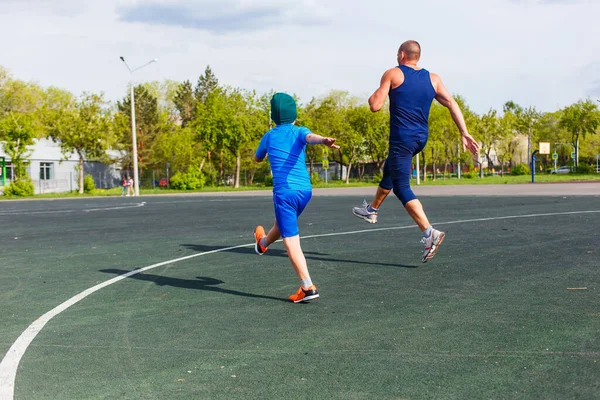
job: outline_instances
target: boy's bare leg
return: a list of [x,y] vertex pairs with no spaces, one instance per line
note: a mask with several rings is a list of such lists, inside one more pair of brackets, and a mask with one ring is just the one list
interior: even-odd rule
[[284,238],[283,242],[288,254],[288,256],[296,273],[301,281],[303,281],[310,278],[305,257],[301,248],[300,239],[298,235],[292,237]]
[[268,246],[277,241],[281,236],[276,219],[272,227],[267,234],[266,239],[265,237],[266,246]]

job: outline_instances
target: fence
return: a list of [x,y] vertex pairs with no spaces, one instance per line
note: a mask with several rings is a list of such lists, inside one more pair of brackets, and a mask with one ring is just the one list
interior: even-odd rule
[[[75,191],[79,189],[79,175],[75,172],[69,172],[65,173],[58,173],[54,175],[52,179],[33,179],[35,194],[54,193],[58,193]],[[108,189],[120,186],[120,182],[111,172],[97,172],[95,173],[90,173],[94,181],[95,187],[99,189]],[[10,183],[7,180],[7,185]]]

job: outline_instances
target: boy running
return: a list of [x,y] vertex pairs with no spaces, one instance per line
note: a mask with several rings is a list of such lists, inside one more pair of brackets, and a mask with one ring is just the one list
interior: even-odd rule
[[297,292],[288,298],[295,303],[310,301],[319,297],[318,290],[311,280],[304,255],[300,245],[298,218],[310,201],[312,194],[312,187],[306,165],[305,149],[307,144],[322,144],[334,149],[340,149],[335,143],[336,139],[320,136],[313,133],[307,128],[294,126],[297,115],[296,103],[292,97],[284,93],[276,93],[271,100],[271,118],[277,125],[263,136],[254,157],[256,162],[262,162],[268,153],[273,177],[273,197],[275,216],[275,223],[267,234],[262,226],[257,226],[254,232],[256,242],[255,251],[260,255],[264,254],[270,245],[281,237],[293,267],[301,281],[301,285]]

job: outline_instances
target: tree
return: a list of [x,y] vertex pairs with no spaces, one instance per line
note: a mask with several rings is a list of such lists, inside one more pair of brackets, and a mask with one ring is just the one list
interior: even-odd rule
[[214,91],[219,88],[218,80],[208,65],[205,70],[204,74],[199,77],[197,84],[194,90],[195,97],[198,102],[205,103],[210,93]]
[[481,144],[481,149],[484,153],[488,162],[488,171],[495,167],[494,166],[491,155],[491,153],[494,149],[497,152],[498,143],[502,140],[504,134],[496,110],[490,109],[488,112],[479,118],[479,122],[476,129],[476,136]]
[[161,81],[157,81],[147,82],[143,84],[151,96],[157,99],[159,113],[166,113],[168,117],[171,121],[176,122],[178,118],[178,111],[175,102],[175,98],[178,90],[181,84],[176,81],[168,79]]
[[517,134],[526,135],[528,144],[527,155],[528,164],[531,164],[532,140],[536,126],[536,122],[540,120],[541,114],[533,107],[524,108],[511,100],[505,103],[503,110],[505,114],[508,113],[513,117],[508,119],[511,121],[512,127]]
[[106,110],[106,103],[101,95],[89,94],[84,94],[79,101],[67,105],[58,110],[50,110],[47,115],[48,136],[53,140],[60,143],[63,155],[67,158],[69,154],[76,153],[78,157],[79,173],[79,193],[82,194],[84,190],[84,160],[91,158],[101,158],[105,156],[110,144],[110,121]]
[[[143,171],[146,167],[151,156],[152,146],[160,128],[160,117],[157,98],[151,95],[147,88],[142,85],[134,87],[136,130],[137,142],[138,164],[141,176]],[[131,138],[131,96],[129,95],[124,98],[122,102],[117,102],[117,108],[121,116],[117,120],[118,133],[120,134],[120,141],[123,145],[125,149],[130,148]]]
[[[235,175],[234,186],[239,188],[241,164],[241,151],[246,144],[261,136],[267,121],[254,92],[244,92],[238,89],[225,88],[227,89],[217,89],[209,93],[205,101],[198,104],[198,115],[194,127],[202,141],[208,148],[225,150],[235,157]],[[223,162],[225,155],[221,153],[221,179],[223,174]]]
[[[317,100],[313,99],[307,108],[313,107],[311,121],[314,125],[309,126],[311,130],[323,136],[336,137],[341,148],[331,154],[333,159],[337,161],[339,166],[348,165],[348,158],[344,151],[349,151],[349,149],[344,149],[345,142],[351,143],[352,139],[353,133],[346,133],[350,130],[345,112],[352,100],[347,92],[339,91],[331,91],[326,97]],[[311,145],[307,151],[311,151],[317,159],[320,156],[317,149],[310,149]],[[340,180],[342,171],[340,167],[339,174]],[[348,169],[347,174],[351,173]]]
[[371,113],[369,119],[371,127],[365,138],[365,152],[376,167],[381,175],[383,174],[383,168],[388,152],[389,143],[390,121],[389,110],[387,108],[375,113]]
[[[342,152],[346,156],[348,163],[348,172],[346,176],[346,184],[348,184],[352,165],[357,164],[367,153],[367,147],[366,143],[369,138],[374,136],[373,131],[376,130],[374,115],[366,104],[361,106],[350,106],[345,110],[345,114],[349,129],[346,130],[341,136],[341,141],[343,148]],[[362,175],[359,170],[359,179]]]
[[576,169],[578,166],[579,153],[578,153],[580,137],[585,138],[586,134],[594,134],[600,124],[600,113],[597,106],[590,99],[578,102],[562,109],[559,125],[571,133],[571,142],[574,146],[576,150],[575,165]]
[[15,182],[21,180],[30,180],[26,170],[26,165],[29,152],[28,146],[34,145],[34,139],[38,138],[43,132],[43,127],[40,123],[39,110],[43,103],[44,94],[41,88],[37,85],[17,80],[13,80],[5,74],[0,93],[0,140],[6,153],[10,158],[13,166]]
[[178,87],[173,101],[178,112],[182,127],[187,127],[192,122],[196,115],[196,105],[197,101],[194,95],[191,81],[187,80],[182,83]]

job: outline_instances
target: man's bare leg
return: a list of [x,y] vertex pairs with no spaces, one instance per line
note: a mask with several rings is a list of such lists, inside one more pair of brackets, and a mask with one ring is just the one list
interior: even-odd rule
[[411,217],[417,224],[422,232],[425,232],[430,226],[430,224],[422,206],[421,202],[417,199],[415,199],[408,202],[405,206],[406,210]]
[[405,208],[408,213],[417,224],[423,233],[424,252],[423,255],[422,262],[426,262],[433,258],[445,238],[445,233],[434,229],[430,224],[424,211],[421,203],[417,198],[406,203]]
[[363,201],[363,207],[353,207],[352,211],[355,216],[364,220],[370,223],[377,223],[377,217],[378,209],[391,191],[390,189],[385,189],[380,186],[378,186],[375,196],[372,203],[370,205]]
[[375,196],[373,200],[370,205],[371,207],[375,209],[379,209],[381,205],[391,191],[391,189],[385,189],[380,186],[378,186]]

